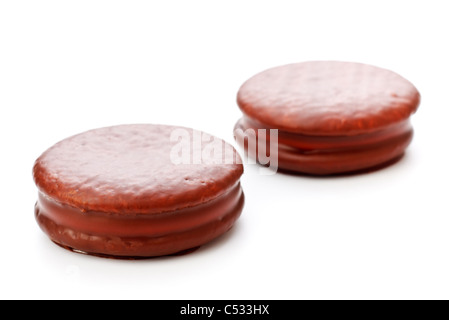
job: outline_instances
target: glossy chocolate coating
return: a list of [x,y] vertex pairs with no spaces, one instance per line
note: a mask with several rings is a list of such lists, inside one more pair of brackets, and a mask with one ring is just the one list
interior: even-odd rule
[[155,214],[120,215],[101,212],[84,212],[78,209],[58,203],[41,194],[35,208],[36,220],[44,232],[55,242],[66,248],[89,254],[119,257],[130,257],[134,258],[170,255],[203,245],[221,235],[231,228],[240,215],[243,208],[244,198],[240,184],[236,184],[232,189],[215,199],[199,205],[170,212]]
[[[278,148],[277,155],[279,168],[286,171],[305,173],[315,175],[327,175],[354,172],[378,166],[401,156],[411,141],[413,134],[413,130],[409,121],[404,121],[396,125],[383,130],[364,135],[350,136],[310,136],[280,131],[278,139]],[[236,124],[236,128],[242,131],[236,131],[237,135],[248,129],[255,129],[256,134],[261,127],[250,126],[254,121],[247,121],[243,118]],[[271,143],[268,138],[259,144],[262,154],[267,154]],[[250,157],[258,160],[258,154],[248,149]],[[243,137],[239,137],[238,141],[243,141]],[[258,141],[261,138],[257,136]],[[242,147],[247,149],[246,145]]]
[[[34,178],[39,190],[39,197],[35,212],[38,223],[51,239],[64,247],[88,253],[124,257],[146,257],[167,255],[199,246],[210,241],[230,229],[242,211],[244,199],[239,180],[243,170],[239,156],[231,146],[232,154],[223,153],[223,163],[209,164],[172,164],[170,157],[171,149],[176,142],[170,142],[170,135],[177,127],[154,125],[125,125],[94,130],[66,139],[46,151],[36,162],[34,168]],[[185,141],[193,148],[204,148],[189,141]],[[180,128],[190,133],[193,138],[193,129]]]
[[[245,116],[236,124],[236,129],[246,130],[251,129],[279,129],[278,165],[280,169],[316,175],[325,175],[352,172],[374,167],[390,161],[402,155],[412,139],[413,133],[409,118],[417,109],[420,102],[420,94],[410,82],[391,71],[363,64],[346,62],[326,61],[312,61],[273,68],[256,75],[243,84],[238,93],[237,102]],[[248,155],[257,159],[258,155],[250,151]],[[259,145],[265,145],[264,141]]]
[[365,64],[333,61],[312,61],[273,68],[260,73],[251,78],[242,85],[238,93],[237,100],[239,107],[246,116],[263,124],[283,131],[313,135],[335,136],[360,134],[379,130],[407,119],[416,111],[420,101],[420,94],[410,82],[394,72]]
[[[57,201],[70,205],[82,210],[119,213],[138,213],[149,214],[175,210],[203,203],[217,197],[238,181],[243,172],[243,166],[232,161],[226,162],[225,156],[233,158],[238,157],[237,153],[230,155],[223,153],[223,163],[234,163],[229,165],[217,164],[184,164],[176,165],[171,163],[170,153],[176,142],[170,142],[170,135],[178,127],[155,125],[124,125],[97,129],[74,136],[58,143],[43,154],[36,162],[34,168],[34,179],[40,191]],[[189,134],[193,138],[193,130],[184,128]],[[190,142],[190,148],[199,147]]]

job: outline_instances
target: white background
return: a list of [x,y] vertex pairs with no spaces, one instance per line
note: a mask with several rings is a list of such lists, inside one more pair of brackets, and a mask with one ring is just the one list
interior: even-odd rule
[[[447,1],[161,1],[0,1],[0,73],[1,147],[0,298],[7,299],[368,299],[449,299],[449,238],[447,125],[449,104],[449,25]],[[74,254],[51,243],[34,221],[33,208],[37,195],[31,173],[34,160],[55,142],[88,129],[126,123],[158,123],[188,126],[214,134],[233,143],[232,129],[240,114],[235,102],[238,88],[247,78],[264,69],[288,63],[323,59],[364,62],[393,70],[412,81],[422,93],[422,104],[413,119],[415,138],[402,162],[374,173],[333,178],[316,178],[284,175],[260,176],[256,166],[247,165],[242,181],[247,201],[242,217],[230,233],[190,255],[139,261],[118,261]]]

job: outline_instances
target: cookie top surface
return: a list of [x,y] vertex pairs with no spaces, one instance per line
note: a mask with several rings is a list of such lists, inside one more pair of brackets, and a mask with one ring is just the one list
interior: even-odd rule
[[243,113],[247,116],[267,126],[291,132],[313,135],[355,135],[378,130],[406,119],[417,110],[420,100],[420,95],[416,88],[407,80],[392,71],[364,64],[348,62],[330,61],[311,61],[272,68],[260,73],[251,78],[242,85],[237,96],[237,102]]
[[63,140],[46,151],[36,160],[33,171],[34,179],[40,191],[50,198],[63,204],[69,205],[84,211],[91,211],[113,213],[132,213],[153,214],[181,209],[201,204],[220,196],[237,183],[243,172],[242,161],[234,148],[220,139],[192,129],[170,126],[141,124],[117,126],[92,130]]

